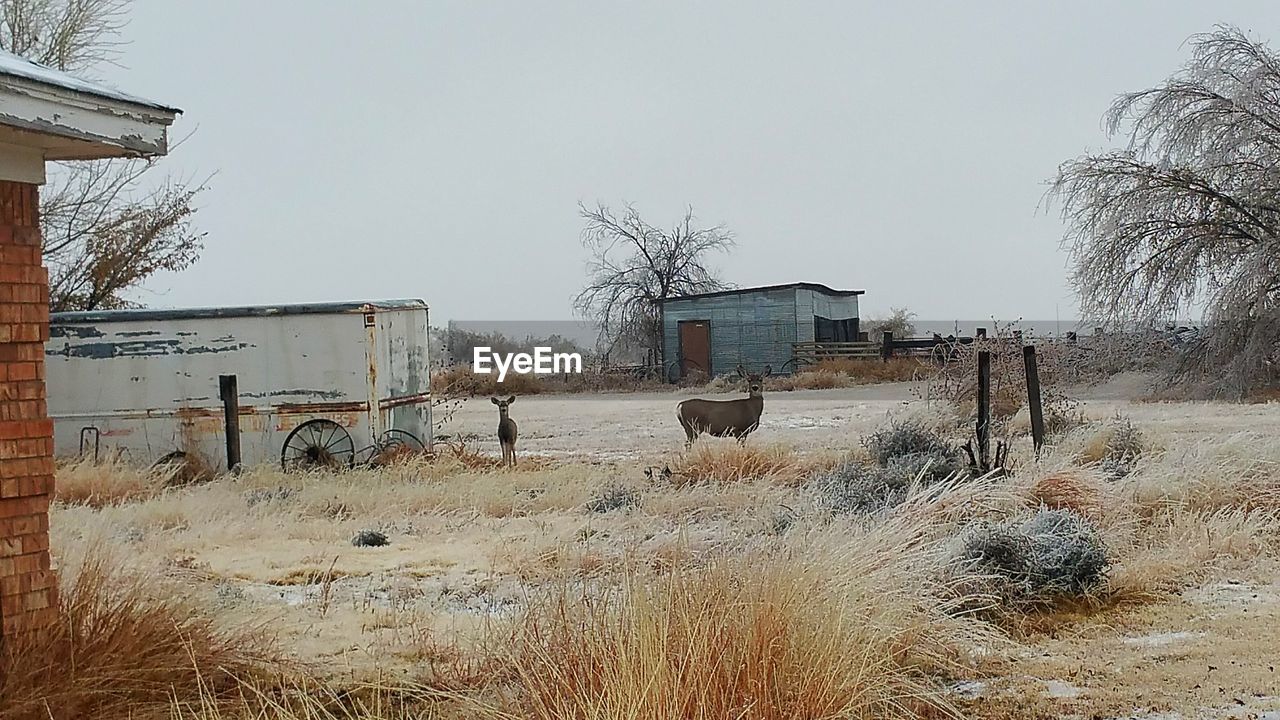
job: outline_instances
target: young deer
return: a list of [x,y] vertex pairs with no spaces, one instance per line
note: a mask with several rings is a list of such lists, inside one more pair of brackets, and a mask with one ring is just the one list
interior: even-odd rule
[[762,379],[771,375],[771,366],[766,366],[763,374],[749,374],[739,365],[737,369],[739,376],[745,378],[748,397],[724,401],[693,399],[683,401],[677,405],[677,416],[687,435],[686,447],[690,447],[699,435],[704,432],[717,437],[734,437],[743,445],[749,434],[758,427],[763,408]]
[[517,423],[509,417],[509,405],[515,401],[516,396],[511,396],[504,400],[491,396],[491,402],[499,407],[499,420],[497,432],[502,451],[502,459],[504,467],[514,467],[516,463],[515,445],[517,437]]

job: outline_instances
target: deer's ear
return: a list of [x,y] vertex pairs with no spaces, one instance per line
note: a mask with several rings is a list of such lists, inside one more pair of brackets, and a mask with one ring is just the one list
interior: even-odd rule
[[672,472],[668,465],[664,465],[663,472],[663,477],[668,478],[672,477]]
[[514,402],[516,400],[516,396],[513,395],[508,398],[506,402],[509,404]]
[[491,397],[491,402],[496,405],[500,404],[499,403],[499,399],[495,397]]
[[763,377],[767,377],[771,375],[771,367],[770,365],[766,365],[764,370]]
[[652,479],[653,472],[653,468],[652,467],[644,469],[644,473],[646,477]]

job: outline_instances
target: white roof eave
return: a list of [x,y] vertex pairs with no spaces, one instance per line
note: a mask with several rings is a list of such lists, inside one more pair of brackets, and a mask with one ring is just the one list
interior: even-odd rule
[[41,149],[45,160],[59,160],[157,156],[167,154],[167,129],[181,111],[94,84],[0,51],[0,125],[18,132],[7,133],[4,142]]

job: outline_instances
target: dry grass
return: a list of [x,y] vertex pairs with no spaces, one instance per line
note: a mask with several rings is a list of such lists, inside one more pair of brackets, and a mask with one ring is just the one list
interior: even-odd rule
[[698,444],[681,456],[672,466],[676,484],[701,483],[732,484],[764,480],[772,483],[791,486],[797,485],[822,466],[822,461],[804,458],[788,446],[776,444],[762,445],[747,443],[705,441]]
[[174,471],[170,468],[138,467],[128,464],[121,460],[110,460],[95,462],[89,459],[81,459],[58,464],[55,488],[55,500],[69,504],[81,504],[96,508],[155,497],[167,487]]
[[835,360],[823,360],[811,368],[813,370],[834,372],[850,378],[861,384],[891,382],[903,382],[921,379],[934,371],[934,367],[916,358],[904,357],[896,357],[885,360],[855,360],[851,359]]
[[979,622],[954,615],[927,578],[939,560],[918,529],[901,523],[882,526],[851,544],[839,542],[797,546],[776,553],[732,559],[657,579],[633,578],[616,594],[600,595],[565,589],[524,616],[512,660],[520,691],[506,710],[516,717],[540,720],[579,718],[735,718],[765,720],[807,718],[905,718],[955,714],[932,677],[963,670],[973,649],[999,643],[996,634]]
[[[291,474],[264,467],[202,485],[176,487],[128,468],[67,465],[59,469],[59,501],[52,514],[55,551],[64,567],[77,548],[103,545],[136,566],[160,568],[180,584],[139,585],[132,602],[173,628],[192,622],[196,662],[174,660],[173,640],[113,619],[130,638],[109,644],[151,643],[169,675],[147,675],[151,694],[123,693],[105,718],[136,702],[135,716],[168,715],[167,693],[175,693],[172,717],[194,718],[633,717],[935,717],[952,712],[944,681],[1003,672],[968,657],[1006,646],[1001,634],[956,610],[992,602],[950,574],[953,547],[978,521],[1015,522],[1042,506],[1074,510],[1098,526],[1114,563],[1101,597],[1061,615],[1054,638],[1115,633],[1108,623],[1135,603],[1168,604],[1172,592],[1231,573],[1233,578],[1280,554],[1280,447],[1266,431],[1222,432],[1200,438],[1203,409],[1179,406],[1187,429],[1181,436],[1143,424],[1149,442],[1125,476],[1088,463],[1101,426],[1056,438],[1037,464],[1027,449],[1013,477],[941,482],[876,515],[835,521],[818,511],[804,479],[859,448],[858,436],[828,454],[806,455],[787,445],[705,438],[683,456],[644,457],[644,463],[671,464],[675,477],[645,481],[640,462],[533,461],[507,472],[466,446],[376,469]],[[309,678],[260,678],[252,661],[208,659],[228,649],[203,650],[243,616],[271,622],[285,647],[316,663]],[[103,699],[100,670],[74,675],[18,668],[23,691],[2,696],[30,710],[42,693],[71,702]],[[635,493],[635,503],[596,513],[590,503],[612,486]],[[388,534],[387,548],[353,548],[350,537],[368,528]],[[1034,652],[1048,642],[1031,617],[1017,637]],[[1251,426],[1222,413],[1217,428]],[[247,680],[241,685],[216,669],[221,663]],[[945,428],[955,423],[930,409],[928,419]]]
[[44,633],[8,638],[0,658],[0,718],[167,717],[172,700],[227,699],[236,689],[235,677],[254,677],[279,660],[266,636],[256,631],[221,628],[209,612],[184,595],[181,589],[152,577],[132,574],[102,555],[89,555],[70,573],[64,573],[58,623]]
[[1034,480],[1026,491],[1027,500],[1034,507],[1069,510],[1093,521],[1099,521],[1103,516],[1105,500],[1105,489],[1099,479],[1091,472],[1085,469],[1072,468],[1054,472]]

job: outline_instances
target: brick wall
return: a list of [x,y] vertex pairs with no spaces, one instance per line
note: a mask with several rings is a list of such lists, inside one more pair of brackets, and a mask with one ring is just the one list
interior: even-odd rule
[[47,416],[44,381],[44,343],[48,338],[48,275],[42,266],[38,211],[38,190],[36,185],[0,181],[0,631],[5,636],[46,625],[56,618],[56,577],[52,570],[48,539],[48,509],[53,488],[52,423]]

